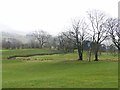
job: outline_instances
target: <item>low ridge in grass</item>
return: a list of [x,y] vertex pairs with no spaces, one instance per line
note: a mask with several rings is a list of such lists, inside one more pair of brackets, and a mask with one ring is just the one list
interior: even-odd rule
[[2,50],[2,58],[5,59],[10,58],[8,57],[21,56],[29,56],[43,54],[47,54],[56,53],[60,53],[62,52],[57,50],[51,49],[14,49],[12,50]]

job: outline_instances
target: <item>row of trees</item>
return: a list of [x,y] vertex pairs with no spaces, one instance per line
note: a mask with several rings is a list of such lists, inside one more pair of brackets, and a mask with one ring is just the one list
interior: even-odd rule
[[113,42],[117,49],[120,50],[120,34],[119,23],[119,19],[115,18],[109,18],[105,15],[106,14],[102,12],[97,10],[93,10],[95,11],[88,11],[87,13],[89,22],[91,23],[89,24],[87,24],[84,19],[78,19],[73,21],[71,28],[67,32],[63,32],[64,36],[65,36],[72,41],[75,42],[78,50],[79,60],[83,60],[83,42],[86,40],[88,40],[92,42],[88,44],[90,49],[90,54],[91,56],[91,51],[93,51],[95,55],[95,61],[98,61],[98,53],[100,49],[100,45],[107,39],[112,39]]
[[[98,61],[98,52],[101,50],[102,44],[106,39],[112,40],[112,41],[118,50],[120,50],[120,34],[119,23],[119,19],[117,18],[108,18],[105,14],[104,12],[97,10],[92,10],[94,11],[89,11],[88,10],[87,15],[88,16],[87,23],[84,18],[82,19],[74,19],[72,22],[72,24],[68,30],[64,32],[62,32],[58,35],[54,37],[46,32],[42,30],[33,32],[33,33],[26,35],[27,38],[29,38],[29,43],[25,44],[21,44],[17,42],[16,46],[19,46],[19,48],[27,48],[24,46],[27,46],[29,48],[54,48],[59,50],[63,50],[67,52],[73,52],[75,48],[76,49],[78,50],[78,54],[79,58],[78,60],[83,60],[83,50],[85,49],[85,45],[88,49],[86,50],[89,50],[89,54],[91,57],[91,53],[94,52],[95,57],[95,61]],[[7,48],[11,46],[8,45],[11,43],[10,41],[9,44],[7,40]],[[5,40],[2,44],[3,44],[3,47],[6,46]]]

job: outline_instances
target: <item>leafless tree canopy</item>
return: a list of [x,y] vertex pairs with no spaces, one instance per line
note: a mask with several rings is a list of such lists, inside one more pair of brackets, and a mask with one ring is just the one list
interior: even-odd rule
[[107,19],[105,25],[106,23],[106,29],[108,29],[110,36],[112,40],[116,47],[120,50],[120,27],[119,29],[120,25],[119,22],[120,24],[120,20],[119,20],[116,18],[112,19],[114,18],[109,18]]
[[32,32],[34,33],[32,34],[34,38],[35,37],[39,42],[40,48],[44,48],[43,47],[45,44],[45,42],[46,44],[50,36],[51,35],[47,34],[48,33],[42,30],[39,31]]
[[63,33],[67,38],[74,42],[77,47],[78,50],[79,60],[83,60],[83,41],[86,40],[87,36],[87,32],[86,32],[88,28],[88,26],[85,21],[84,19],[75,20],[75,18],[72,23],[72,25],[68,32],[66,33],[68,34],[64,33]]
[[106,16],[107,15],[103,14],[105,13],[98,10],[92,10],[94,11],[89,11],[87,12],[91,27],[90,31],[92,32],[90,33],[92,38],[92,42],[94,42],[95,46],[95,61],[98,61],[98,57],[99,45],[100,44],[107,38],[108,34],[107,28],[106,30],[104,24],[105,24]]

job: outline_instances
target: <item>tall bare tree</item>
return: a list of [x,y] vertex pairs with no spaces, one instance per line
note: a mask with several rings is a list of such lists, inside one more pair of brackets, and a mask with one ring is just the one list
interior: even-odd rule
[[76,42],[76,47],[77,45],[79,59],[77,60],[83,60],[83,42],[86,38],[87,37],[87,33],[86,30],[88,29],[88,25],[86,24],[84,19],[75,20],[74,18],[74,21],[73,21],[71,29],[69,31],[70,34],[68,37],[66,34],[67,38],[71,38],[69,37],[70,36],[73,35],[71,36],[75,38],[72,40],[76,40],[73,42]]
[[91,30],[90,28],[90,32],[92,39],[93,44],[94,42],[95,50],[94,49],[95,57],[95,61],[98,61],[98,57],[99,45],[106,39],[108,35],[108,31],[106,30],[104,24],[106,23],[104,23],[106,19],[106,14],[105,16],[104,12],[97,10],[93,10],[91,11],[87,11],[88,16],[91,26],[90,25]]

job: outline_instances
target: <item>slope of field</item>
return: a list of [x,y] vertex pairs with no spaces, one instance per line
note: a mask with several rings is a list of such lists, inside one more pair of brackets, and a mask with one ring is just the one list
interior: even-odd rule
[[104,60],[105,55],[103,53],[103,57],[101,56],[102,61],[101,59],[99,62],[90,61],[92,62],[84,61],[77,61],[77,53],[72,53],[68,54],[57,54],[53,55],[37,56],[33,56],[28,58],[30,59],[22,58],[16,58],[16,60],[3,60],[3,79],[2,84],[3,82],[3,88],[117,88],[118,86],[118,62],[114,61],[105,61],[106,57]]

